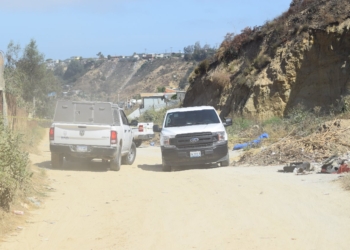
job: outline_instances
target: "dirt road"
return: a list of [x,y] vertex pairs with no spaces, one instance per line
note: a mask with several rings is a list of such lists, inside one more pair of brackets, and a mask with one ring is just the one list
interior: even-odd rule
[[264,168],[260,167],[234,167],[203,169],[195,169],[165,173],[161,172],[160,148],[154,147],[138,148],[137,158],[133,166],[122,166],[120,173],[107,171],[108,165],[100,162],[70,165],[66,162],[61,170],[51,170],[48,144],[45,140],[41,146],[41,155],[31,155],[32,162],[41,168],[46,168],[53,190],[40,209],[35,210],[22,231],[16,236],[10,236],[0,245],[0,249],[75,249],[216,249],[318,249],[350,249],[350,194],[344,191],[333,181],[337,175],[322,175],[318,174],[302,176],[279,173],[275,167]]

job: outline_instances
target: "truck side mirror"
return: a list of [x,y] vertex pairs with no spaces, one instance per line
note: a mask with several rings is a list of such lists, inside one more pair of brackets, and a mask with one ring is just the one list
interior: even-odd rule
[[130,124],[130,126],[137,126],[138,125],[138,121],[136,120],[132,120]]
[[154,125],[153,128],[153,132],[161,132],[162,130],[163,129],[158,126],[160,125]]
[[225,127],[230,126],[232,126],[232,119],[230,118],[225,118],[225,122],[224,125]]

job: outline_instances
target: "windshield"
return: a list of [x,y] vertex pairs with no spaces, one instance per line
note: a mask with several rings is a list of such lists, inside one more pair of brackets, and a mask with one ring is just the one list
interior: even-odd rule
[[165,127],[172,127],[187,126],[203,124],[207,124],[220,123],[220,121],[215,111],[216,110],[199,110],[183,112],[176,112],[168,113],[165,122]]

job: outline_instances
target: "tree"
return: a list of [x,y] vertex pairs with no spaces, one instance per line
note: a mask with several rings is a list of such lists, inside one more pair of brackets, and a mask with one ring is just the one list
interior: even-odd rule
[[192,55],[194,50],[194,46],[192,45],[188,45],[190,46],[184,47],[184,59],[187,61],[192,60]]
[[160,93],[164,93],[165,91],[165,87],[163,86],[158,86],[157,88],[157,92]]
[[98,54],[97,52],[97,56],[100,58],[98,59],[104,59],[105,58],[103,54],[100,52]]
[[84,72],[84,67],[80,61],[76,60],[73,60],[68,64],[66,72],[64,74],[63,79],[67,81],[72,81],[75,79],[76,79],[81,76]]
[[52,102],[48,95],[49,93],[58,92],[60,88],[59,84],[52,71],[47,69],[44,57],[44,55],[39,52],[37,46],[36,42],[33,38],[25,48],[21,58],[16,57],[19,53],[20,49],[19,45],[14,45],[13,41],[8,45],[7,58],[7,72],[6,76],[9,81],[11,90],[20,95],[26,103],[31,104],[35,102],[35,111],[36,115],[43,116],[49,115]]

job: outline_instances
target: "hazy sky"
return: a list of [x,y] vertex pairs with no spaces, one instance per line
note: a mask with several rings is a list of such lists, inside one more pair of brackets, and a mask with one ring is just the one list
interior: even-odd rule
[[65,59],[72,56],[95,57],[99,51],[106,55],[130,55],[135,52],[140,53],[158,53],[183,51],[184,46],[192,45],[198,41],[203,45],[219,46],[227,32],[239,33],[246,26],[262,25],[265,21],[273,19],[288,9],[291,0],[171,0],[49,0],[0,0],[0,9],[1,33],[0,50],[6,51],[8,43],[12,40],[23,48],[29,43],[30,39],[36,39],[39,51],[43,53],[46,59]]

